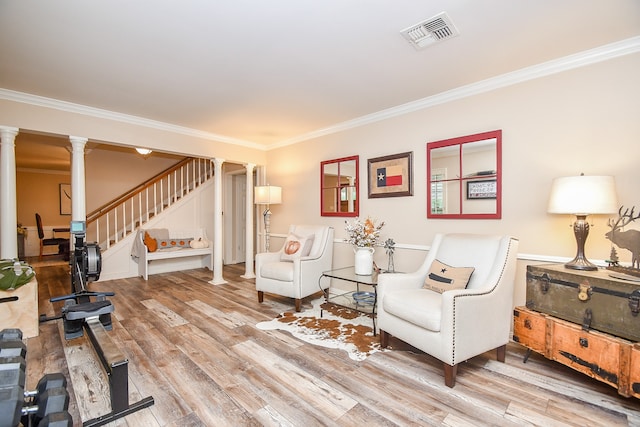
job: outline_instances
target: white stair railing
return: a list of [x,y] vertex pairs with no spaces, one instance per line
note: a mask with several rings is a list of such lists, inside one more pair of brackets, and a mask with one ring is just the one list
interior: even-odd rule
[[101,250],[105,251],[157,215],[193,191],[201,185],[213,177],[214,167],[210,159],[187,158],[174,166],[142,184],[91,213],[87,217],[87,240],[98,242]]

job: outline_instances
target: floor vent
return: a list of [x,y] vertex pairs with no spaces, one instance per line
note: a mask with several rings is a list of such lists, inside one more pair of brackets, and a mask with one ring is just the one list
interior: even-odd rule
[[417,50],[422,49],[433,44],[459,35],[459,32],[445,11],[433,17],[411,26],[401,31],[402,36],[414,46]]

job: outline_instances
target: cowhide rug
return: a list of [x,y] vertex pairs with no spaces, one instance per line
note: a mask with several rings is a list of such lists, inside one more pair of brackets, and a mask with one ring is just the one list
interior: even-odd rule
[[[372,321],[371,317],[359,312],[325,303],[323,298],[312,301],[312,309],[301,312],[286,312],[282,313],[272,320],[258,323],[257,328],[263,330],[281,330],[290,332],[293,336],[308,343],[328,348],[336,348],[346,351],[351,359],[361,361],[373,353],[380,351],[379,336],[373,336]],[[320,314],[321,308],[323,311],[321,318]]]

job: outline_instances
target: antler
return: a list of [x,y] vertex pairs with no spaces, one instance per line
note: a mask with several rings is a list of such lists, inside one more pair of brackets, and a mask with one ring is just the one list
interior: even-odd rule
[[612,231],[615,231],[619,229],[640,218],[640,214],[634,217],[635,206],[633,206],[629,212],[629,208],[625,209],[624,214],[622,210],[623,210],[624,206],[621,206],[618,212],[619,216],[615,222],[609,218],[608,226],[612,228]]

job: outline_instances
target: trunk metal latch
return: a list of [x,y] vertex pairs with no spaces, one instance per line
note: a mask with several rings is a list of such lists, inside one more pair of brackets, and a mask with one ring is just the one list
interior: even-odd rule
[[544,273],[540,278],[540,287],[543,294],[545,294],[548,292],[550,285],[550,276],[546,273]]
[[582,330],[587,331],[591,330],[591,324],[593,316],[592,310],[589,308],[587,308],[584,314],[582,326]]
[[584,302],[589,300],[592,294],[592,288],[587,280],[586,280],[581,283],[580,283],[578,288],[579,290],[578,294],[578,298],[579,300]]
[[640,289],[637,289],[632,292],[628,302],[629,306],[630,309],[633,316],[637,316],[640,311]]

